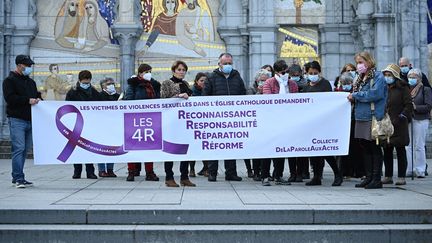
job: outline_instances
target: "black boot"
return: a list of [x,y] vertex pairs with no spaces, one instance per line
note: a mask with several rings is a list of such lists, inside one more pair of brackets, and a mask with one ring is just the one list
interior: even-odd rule
[[341,172],[334,157],[329,157],[328,159],[326,158],[327,163],[329,164],[334,174],[334,181],[332,184],[332,186],[339,186],[341,185],[343,181],[343,177]]
[[381,179],[382,167],[383,162],[382,157],[380,154],[375,153],[373,157],[373,169],[372,180],[369,184],[365,186],[365,189],[379,189],[383,187]]
[[304,184],[307,186],[309,186],[322,185],[321,178],[323,172],[322,163],[319,161],[316,160],[320,158],[315,158],[310,160],[313,168],[314,174],[314,175],[311,181],[310,181]]
[[128,174],[126,181],[134,181],[135,174],[134,171],[130,171]]
[[356,188],[363,188],[367,185],[372,181],[372,164],[373,164],[372,160],[373,158],[371,154],[364,154],[363,158],[364,170],[365,168],[366,178],[360,183],[355,185]]

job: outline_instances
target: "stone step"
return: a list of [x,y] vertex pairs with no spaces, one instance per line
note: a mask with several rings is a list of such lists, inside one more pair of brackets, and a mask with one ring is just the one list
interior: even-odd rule
[[284,210],[276,209],[264,210],[260,209],[246,210],[206,210],[192,209],[190,210],[180,209],[169,210],[161,209],[154,210],[130,209],[24,209],[0,209],[0,224],[82,224],[95,225],[104,224],[127,225],[152,225],[156,224],[165,225],[193,225],[198,224],[207,225],[234,225],[238,224],[245,225],[252,225],[256,224],[265,225],[279,224],[284,225],[306,224],[308,225],[371,224],[432,224],[432,209],[418,210],[351,210],[353,209],[345,210],[289,209]]
[[299,242],[348,242],[352,243],[361,242],[429,242],[432,238],[432,224],[412,225],[399,224],[395,225],[380,224],[362,225],[144,225],[58,225],[54,224],[42,225],[18,225],[0,225],[0,242],[30,242],[34,243],[43,242],[78,242],[82,243],[91,242],[184,242],[192,243],[215,242],[270,242],[274,243]]

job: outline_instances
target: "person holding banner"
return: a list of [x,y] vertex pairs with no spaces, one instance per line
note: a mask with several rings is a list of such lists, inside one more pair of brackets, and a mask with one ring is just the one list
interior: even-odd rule
[[[205,84],[202,94],[205,96],[238,95],[246,95],[246,90],[244,82],[237,70],[233,69],[233,56],[229,53],[222,53],[219,57],[218,64],[219,68],[215,69],[209,76]],[[240,181],[243,179],[237,175],[236,166],[236,160],[225,160],[224,163],[226,172],[225,173],[225,180],[230,181]],[[216,181],[218,166],[218,160],[214,160],[209,162],[209,174],[208,181],[214,182]]]
[[411,69],[408,73],[408,81],[410,88],[410,94],[413,100],[413,117],[411,126],[412,130],[409,128],[410,144],[405,147],[407,153],[408,163],[407,175],[411,175],[413,174],[419,178],[424,178],[426,170],[426,158],[425,145],[428,128],[431,117],[430,114],[432,107],[432,92],[431,88],[424,86],[422,82],[422,73],[420,69]]
[[412,118],[412,112],[413,108],[412,101],[408,85],[399,77],[400,69],[396,64],[390,64],[382,71],[388,87],[388,96],[386,104],[386,109],[392,122],[394,128],[394,132],[390,139],[390,143],[384,145],[384,154],[385,176],[384,180],[381,182],[384,184],[393,184],[392,175],[393,177],[393,152],[396,148],[398,167],[398,179],[395,184],[398,185],[405,185],[406,183],[405,179],[407,167],[407,158],[405,146],[409,145],[409,133],[408,125]]
[[[120,95],[117,92],[115,88],[115,83],[113,79],[108,77],[100,81],[100,85],[102,90],[100,93],[101,100],[104,101],[116,101],[118,100]],[[117,177],[117,176],[114,172],[114,163],[99,163],[98,165],[99,177]]]
[[12,146],[11,150],[12,158],[12,184],[16,186],[16,188],[25,188],[34,184],[32,182],[25,180],[24,167],[27,152],[32,146],[31,106],[37,104],[41,99],[41,93],[37,91],[36,82],[28,76],[33,72],[32,66],[34,63],[28,55],[18,55],[15,60],[16,66],[15,71],[11,71],[8,77],[4,80],[2,85],[4,98],[6,102],[6,113],[9,120],[10,137]]
[[[333,171],[334,175],[334,180],[331,186],[340,186],[343,181],[343,177],[341,172],[337,165],[336,160],[334,156],[327,156],[323,157],[319,156],[320,157],[311,157],[310,160],[314,173],[313,177],[310,181],[306,183],[306,186],[313,186],[322,184],[321,180],[323,172],[324,164],[324,159],[328,163]],[[308,84],[304,89],[304,92],[332,92],[332,88],[330,83],[328,80],[321,76],[321,68],[320,64],[316,61],[312,61],[307,65],[305,65],[306,69],[305,70],[307,74]]]
[[[78,78],[79,80],[74,87],[71,88],[66,95],[66,101],[100,101],[101,99],[99,92],[91,85],[92,76],[91,72],[87,70],[79,71]],[[97,177],[94,173],[95,169],[93,164],[85,164],[86,169],[87,179],[97,179]],[[82,164],[74,164],[74,172],[72,178],[75,179],[80,179],[82,171]]]
[[[295,81],[289,79],[288,66],[284,60],[279,60],[274,63],[273,67],[275,72],[274,77],[266,80],[263,86],[263,94],[279,94],[298,93],[298,87]],[[261,166],[262,170],[262,182],[263,186],[269,186],[270,184],[269,180],[270,174],[270,163],[273,159],[274,169],[274,178],[275,184],[280,185],[290,185],[290,182],[282,178],[284,168],[285,158],[274,158],[272,159],[266,159],[262,160]],[[296,158],[287,158],[291,164],[290,168],[291,176],[297,174],[296,163]]]
[[[360,183],[355,185],[355,187],[369,189],[382,188],[381,178],[383,159],[382,149],[372,138],[371,130],[372,126],[372,116],[375,116],[378,121],[384,118],[387,96],[387,84],[382,73],[375,70],[376,66],[375,61],[369,52],[364,51],[355,55],[356,68],[359,75],[357,81],[354,86],[354,92],[348,95],[348,99],[355,102],[355,106],[354,110],[355,116],[355,138],[359,139],[363,150],[363,159],[366,176],[364,180]],[[373,112],[370,104],[374,103],[375,109]]]
[[[152,67],[147,64],[141,64],[138,68],[137,73],[139,75],[132,77],[127,81],[128,85],[124,93],[123,100],[134,100],[153,99],[160,98],[160,83],[152,78]],[[141,163],[128,163],[128,172],[127,181],[134,181],[134,177],[140,175],[141,167]],[[159,181],[159,179],[154,172],[152,162],[146,162],[145,165],[146,177],[145,181]]]
[[[189,86],[188,82],[184,80],[188,67],[185,62],[181,61],[175,61],[171,68],[173,75],[170,79],[163,82],[161,86],[161,98],[181,98],[188,99],[188,97],[192,95],[192,91]],[[180,184],[183,186],[195,187],[196,185],[189,180],[188,171],[189,161],[180,161],[180,170],[181,174],[180,179]],[[173,161],[163,163],[166,175],[165,183],[167,187],[179,187],[179,185],[175,182],[174,178],[173,167]]]

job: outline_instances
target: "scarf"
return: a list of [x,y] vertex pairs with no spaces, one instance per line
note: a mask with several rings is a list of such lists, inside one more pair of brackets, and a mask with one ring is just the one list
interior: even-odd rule
[[[363,86],[367,83],[369,83],[370,80],[374,78],[375,70],[376,69],[372,69],[367,72],[369,73],[359,75],[357,79],[356,80],[353,90],[353,92],[357,92],[361,90]],[[366,77],[366,78],[363,77],[367,76]]]
[[156,98],[156,95],[153,87],[150,81],[146,80],[141,77],[138,77],[138,85],[144,88],[146,92],[148,98],[151,99]]
[[287,89],[288,83],[288,81],[286,81],[286,82],[282,80],[279,76],[275,75],[275,79],[278,81],[280,89],[279,90],[279,94],[285,94],[289,93],[289,89]]
[[190,96],[192,95],[192,91],[188,86],[184,80],[177,78],[173,76],[170,80],[171,80],[176,84],[178,84],[180,89],[180,93],[186,93]]
[[423,86],[422,82],[418,82],[418,83],[413,89],[412,87],[411,93],[411,97],[414,98],[416,97],[419,91]]

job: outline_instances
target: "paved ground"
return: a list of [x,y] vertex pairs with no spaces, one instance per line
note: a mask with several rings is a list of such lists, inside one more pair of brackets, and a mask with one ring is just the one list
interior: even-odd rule
[[[33,187],[22,189],[18,189],[12,186],[10,172],[11,168],[9,160],[0,160],[0,209],[117,209],[125,208],[135,209],[236,209],[346,209],[432,209],[432,176],[423,179],[407,180],[407,185],[398,187],[388,184],[384,189],[374,190],[369,190],[354,188],[354,184],[358,183],[359,179],[352,179],[344,182],[341,187],[331,187],[332,177],[330,169],[326,166],[324,175],[323,186],[307,187],[302,183],[295,183],[289,186],[277,186],[263,187],[260,182],[256,182],[246,177],[244,164],[238,160],[238,167],[239,175],[243,177],[243,182],[226,182],[223,176],[219,176],[217,182],[208,182],[205,177],[190,178],[198,186],[194,188],[167,188],[164,184],[163,163],[155,163],[155,170],[162,180],[158,182],[146,182],[143,177],[137,177],[135,182],[126,182],[126,164],[115,164],[115,170],[118,178],[101,178],[96,180],[84,179],[75,180],[71,178],[73,170],[72,165],[63,165],[35,166],[31,161],[27,161],[25,171],[27,179],[35,183]],[[174,164],[175,178],[179,182],[178,164]],[[201,163],[197,162],[196,168],[201,169]],[[219,171],[219,175],[223,175],[223,171]],[[285,175],[289,173],[286,168]]]

